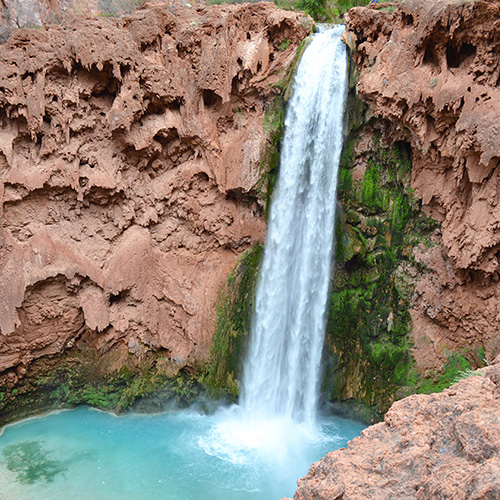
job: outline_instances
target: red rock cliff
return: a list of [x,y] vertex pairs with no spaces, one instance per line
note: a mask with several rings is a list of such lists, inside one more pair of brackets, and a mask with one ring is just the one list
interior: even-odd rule
[[126,18],[81,19],[68,25],[16,31],[0,51],[0,368],[4,384],[11,385],[35,358],[56,354],[72,346],[83,333],[89,334],[94,347],[138,354],[144,351],[162,349],[177,367],[205,360],[213,335],[216,300],[222,285],[239,254],[266,234],[260,189],[261,157],[266,141],[263,123],[265,109],[275,95],[298,44],[312,27],[302,14],[280,12],[270,3],[256,5],[185,8],[172,13],[166,5],[149,6]]
[[357,88],[358,95],[370,106],[388,143],[398,140],[409,141],[412,151],[412,187],[427,213],[442,223],[442,235],[437,235],[435,250],[417,250],[416,257],[426,270],[417,284],[412,313],[416,360],[421,371],[440,367],[445,360],[444,351],[485,347],[486,358],[491,361],[500,351],[500,338],[497,327],[500,310],[499,274],[500,266],[500,214],[497,192],[500,175],[500,130],[497,123],[500,115],[499,63],[500,37],[500,1],[467,1],[405,0],[400,3],[351,9],[346,24],[354,50],[353,56],[361,71]]

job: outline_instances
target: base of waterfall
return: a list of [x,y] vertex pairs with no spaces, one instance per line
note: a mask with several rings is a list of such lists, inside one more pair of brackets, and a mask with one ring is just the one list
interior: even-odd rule
[[342,447],[365,428],[362,424],[334,417],[323,418],[313,426],[298,424],[289,419],[248,419],[238,407],[224,408],[211,415],[182,411],[151,415],[130,414],[118,417],[112,414],[81,407],[75,410],[63,411],[23,421],[5,428],[0,438],[0,489],[5,498],[20,500],[47,498],[54,500],[104,499],[139,500],[151,497],[173,500],[270,500],[293,494],[297,479],[306,474],[310,465],[329,451]]

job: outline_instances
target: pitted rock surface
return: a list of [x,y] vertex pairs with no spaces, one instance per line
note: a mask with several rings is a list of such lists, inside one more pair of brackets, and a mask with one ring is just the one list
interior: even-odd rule
[[417,248],[415,257],[422,269],[415,291],[412,314],[415,359],[422,374],[441,368],[446,359],[446,352],[467,349],[473,351],[481,346],[485,348],[487,360],[491,362],[500,352],[500,339],[497,328],[500,311],[499,279],[500,261],[500,211],[497,194],[500,175],[500,129],[497,122],[500,112],[500,63],[497,55],[500,49],[500,1],[404,0],[398,3],[353,8],[348,14],[346,40],[354,48],[353,56],[361,70],[357,88],[358,95],[368,104],[378,126],[384,131],[384,142],[406,141],[412,148],[412,187],[424,210],[442,224],[442,233],[436,235],[434,248]]
[[411,396],[395,403],[387,413],[383,422],[365,429],[360,436],[348,443],[347,447],[330,453],[311,467],[308,475],[299,481],[294,500],[391,500],[395,499],[418,500],[483,500],[500,498],[500,364],[485,369],[438,394]]
[[82,18],[67,24],[17,30],[0,49],[0,369],[5,381],[13,381],[34,358],[58,353],[72,346],[84,331],[94,331],[95,349],[118,348],[136,355],[147,349],[162,349],[178,367],[206,359],[213,334],[217,296],[239,253],[265,236],[261,179],[261,156],[268,140],[263,123],[266,107],[279,91],[279,84],[300,42],[311,29],[310,20],[301,14],[280,12],[270,2],[250,5],[183,8],[172,13],[166,4],[150,5],[125,18]]

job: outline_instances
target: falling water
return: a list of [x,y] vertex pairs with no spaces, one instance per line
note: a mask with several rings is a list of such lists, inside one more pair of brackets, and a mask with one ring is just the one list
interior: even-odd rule
[[346,60],[345,47],[340,38],[344,26],[340,26],[315,35],[302,57],[294,81],[294,93],[288,105],[278,184],[272,203],[263,263],[257,291],[256,308],[249,352],[244,370],[242,408],[244,412],[259,419],[283,417],[306,423],[314,423],[316,414],[320,363],[326,322],[325,314],[334,240],[334,227],[337,174],[342,142],[343,109],[346,91]]

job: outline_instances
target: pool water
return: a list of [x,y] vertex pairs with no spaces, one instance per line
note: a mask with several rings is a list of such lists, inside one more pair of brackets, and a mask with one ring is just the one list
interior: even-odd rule
[[0,438],[0,498],[8,500],[48,499],[137,500],[148,499],[183,500],[270,500],[293,495],[297,479],[305,475],[311,464],[329,451],[343,446],[363,429],[363,424],[333,417],[321,420],[314,429],[281,420],[270,422],[252,422],[244,419],[238,407],[223,409],[211,415],[182,411],[151,415],[128,414],[119,416],[82,407],[31,419],[6,427]]

